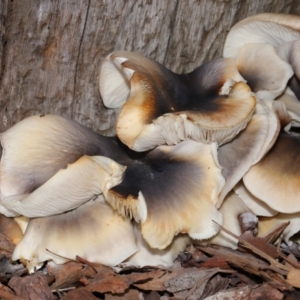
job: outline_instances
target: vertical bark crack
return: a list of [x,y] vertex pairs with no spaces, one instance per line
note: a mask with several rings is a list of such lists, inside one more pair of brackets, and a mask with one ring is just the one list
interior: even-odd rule
[[81,51],[83,40],[85,33],[87,22],[88,19],[91,2],[91,0],[88,0],[88,4],[85,17],[84,24],[78,50],[78,53],[75,67],[74,82],[73,96],[71,112],[71,117],[73,120],[74,116],[74,107],[76,103],[75,100],[76,89],[77,77],[79,61]]
[[164,57],[163,62],[164,66],[165,64],[167,55],[169,47],[170,41],[172,37],[174,29],[174,27],[178,11],[179,0],[176,0],[175,8],[174,13],[174,15],[170,23],[171,29],[170,34],[168,38],[167,44]]

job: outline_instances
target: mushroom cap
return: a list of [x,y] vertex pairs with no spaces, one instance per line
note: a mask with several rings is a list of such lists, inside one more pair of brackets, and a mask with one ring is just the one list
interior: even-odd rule
[[271,97],[274,98],[281,94],[284,90],[289,80],[294,74],[292,67],[289,63],[280,58],[275,51],[274,47],[272,45],[265,43],[250,43],[244,45],[240,50],[237,59],[238,70],[245,79],[253,92],[257,93],[258,98],[262,99]]
[[165,144],[172,145],[184,140],[190,139],[206,143],[217,142],[221,144],[231,140],[238,132],[244,128],[251,117],[255,107],[256,101],[246,83],[240,82],[231,87],[235,82],[244,80],[238,72],[234,60],[230,59],[220,59],[207,63],[188,74],[179,75],[173,73],[159,64],[135,53],[125,52],[116,52],[109,55],[102,64],[100,71],[100,92],[105,105],[109,107],[122,107],[117,123],[117,135],[128,147],[137,151],[145,151],[159,145]]
[[239,182],[249,169],[249,168],[260,160],[274,143],[279,133],[280,127],[279,121],[273,107],[272,102],[257,102],[256,110],[252,118],[245,129],[238,134],[232,141],[218,148],[218,158],[219,162],[222,167],[222,174],[225,179],[225,185],[218,198],[217,207],[220,207],[227,193]]
[[[297,98],[293,91],[288,87],[287,87],[283,94],[279,97],[277,98],[275,104],[276,102],[280,102],[284,103],[285,106],[287,111],[292,112],[297,115],[300,116],[300,102]],[[281,108],[280,110],[282,111],[283,109]]]
[[295,15],[290,15],[270,13],[263,13],[265,14],[260,14],[246,18],[233,26],[226,39],[223,52],[223,56],[226,57],[237,58],[241,49],[245,44],[258,43],[267,43],[275,47],[281,44],[300,39],[300,17]]
[[101,263],[108,266],[114,266],[120,263],[138,250],[135,242],[135,238],[132,225],[130,221],[117,214],[104,200],[102,195],[95,200],[91,200],[77,208],[71,211],[62,214],[41,218],[35,218],[30,220],[23,239],[15,248],[12,258],[14,260],[22,259],[27,261],[29,270],[33,270],[35,266],[40,266],[44,261],[51,260],[58,264],[64,263],[70,259],[76,259],[77,255],[89,261],[97,263]]
[[0,134],[2,149],[0,181],[2,197],[13,195],[29,193],[47,181],[59,170],[67,167],[68,163],[73,163],[83,155],[100,155],[107,156],[111,151],[105,147],[106,139],[98,134],[75,122],[58,116],[48,115],[28,117],[15,125],[8,130]]
[[[233,191],[230,191],[226,197],[222,205],[219,210],[222,214],[223,218],[223,227],[227,229],[231,232],[238,236],[242,234],[240,225],[239,220],[239,215],[247,212],[251,212],[249,208],[243,203],[242,199],[237,196]],[[235,249],[237,248],[238,240],[227,233],[221,229],[215,236],[210,239],[201,241],[193,241],[194,243],[203,245],[214,244]]]
[[184,251],[187,246],[191,244],[191,240],[187,234],[180,234],[175,236],[171,244],[166,248],[162,250],[156,249],[151,248],[148,244],[143,238],[137,224],[135,224],[134,229],[136,240],[137,246],[139,250],[126,260],[126,263],[133,265],[137,267],[152,266],[171,266],[176,258],[180,252]]
[[119,184],[122,179],[122,175],[126,167],[120,165],[109,158],[98,156],[81,156],[74,164],[69,164],[67,168],[59,171],[45,183],[29,194],[14,195],[6,197],[2,200],[2,205],[8,209],[15,212],[18,215],[22,215],[28,217],[43,217],[61,213],[73,209],[94,198],[103,192],[105,192],[115,185]]
[[276,52],[278,56],[289,64],[290,64],[297,78],[300,79],[300,65],[299,61],[300,55],[300,40],[296,40],[290,42],[284,43],[276,47]]
[[[283,92],[288,80],[292,76],[294,71],[300,70],[295,63],[297,61],[298,43],[294,41],[300,40],[300,17],[291,15],[277,14],[268,13],[254,16],[245,19],[235,25],[230,31],[226,39],[223,51],[223,56],[236,59],[238,64],[238,69],[241,74],[247,81],[253,91],[258,93],[257,96],[261,99],[272,97],[276,97]],[[296,47],[291,46],[292,41]]]
[[300,204],[299,200],[300,194],[299,186],[300,182],[300,171],[299,167],[300,161],[300,137],[285,132],[281,132],[277,140],[271,150],[255,165],[251,167],[244,177],[243,181],[248,191],[253,195],[270,206],[273,210],[284,213],[294,213],[300,211]]
[[191,238],[202,239],[208,238],[216,234],[217,230],[213,224],[212,220],[222,224],[222,215],[215,207],[216,200],[224,184],[224,180],[221,174],[221,169],[217,161],[216,144],[209,145],[198,143],[194,141],[186,141],[174,146],[160,146],[148,153],[145,159],[128,164],[121,183],[110,189],[109,193],[105,195],[106,200],[123,215],[133,216],[136,220],[141,222],[141,231],[143,237],[152,248],[165,249],[172,241],[173,237],[179,233],[188,233]]
[[246,188],[242,181],[240,181],[234,188],[235,193],[241,198],[243,202],[255,215],[269,217],[274,216],[278,214],[279,213],[268,206],[268,205],[251,194]]

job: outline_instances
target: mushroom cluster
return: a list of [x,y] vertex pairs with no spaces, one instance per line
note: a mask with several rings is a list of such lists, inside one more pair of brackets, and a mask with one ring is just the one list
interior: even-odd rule
[[238,241],[220,230],[216,223],[222,225],[237,235],[241,233],[238,217],[245,212],[260,217],[259,234],[263,234],[278,223],[291,220],[284,234],[286,243],[297,232],[300,212],[299,190],[300,172],[300,135],[297,129],[300,125],[300,57],[300,17],[274,14],[260,14],[246,19],[235,25],[229,33],[224,46],[224,57],[204,64],[188,74],[175,74],[160,64],[135,53],[120,51],[109,54],[102,62],[99,79],[100,94],[106,107],[119,109],[115,137],[103,136],[73,121],[57,116],[49,115],[33,116],[23,120],[0,135],[2,150],[0,172],[0,223],[17,222],[24,235],[12,224],[15,233],[6,234],[17,244],[12,259],[22,260],[31,272],[49,259],[59,264],[79,256],[91,261],[114,267],[122,262],[138,266],[151,265],[170,265],[178,254],[190,243],[215,243],[235,248]]

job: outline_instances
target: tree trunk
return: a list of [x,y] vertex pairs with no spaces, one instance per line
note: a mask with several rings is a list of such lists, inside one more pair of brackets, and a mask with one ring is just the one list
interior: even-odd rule
[[300,5],[298,0],[171,0],[167,1],[161,0],[0,0],[0,131],[3,131],[27,116],[35,114],[55,114],[70,118],[105,134],[113,134],[116,111],[104,108],[98,90],[98,75],[100,63],[107,54],[115,50],[125,50],[138,52],[163,64],[175,72],[186,72],[192,70],[204,62],[220,56],[226,35],[233,24],[250,15],[265,12],[300,13]]

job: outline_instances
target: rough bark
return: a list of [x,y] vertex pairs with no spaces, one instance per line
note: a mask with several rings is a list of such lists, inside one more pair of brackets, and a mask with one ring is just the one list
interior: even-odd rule
[[300,13],[300,3],[296,0],[219,0],[172,0],[166,1],[154,0],[3,0],[0,4],[0,131],[4,131],[23,118],[35,114],[56,114],[71,118],[98,131],[107,134],[114,134],[115,111],[104,109],[98,90],[98,72],[101,61],[110,51],[123,50],[135,51],[160,62],[176,72],[190,71],[205,61],[221,56],[222,48],[226,35],[234,23],[250,15],[263,12]]

